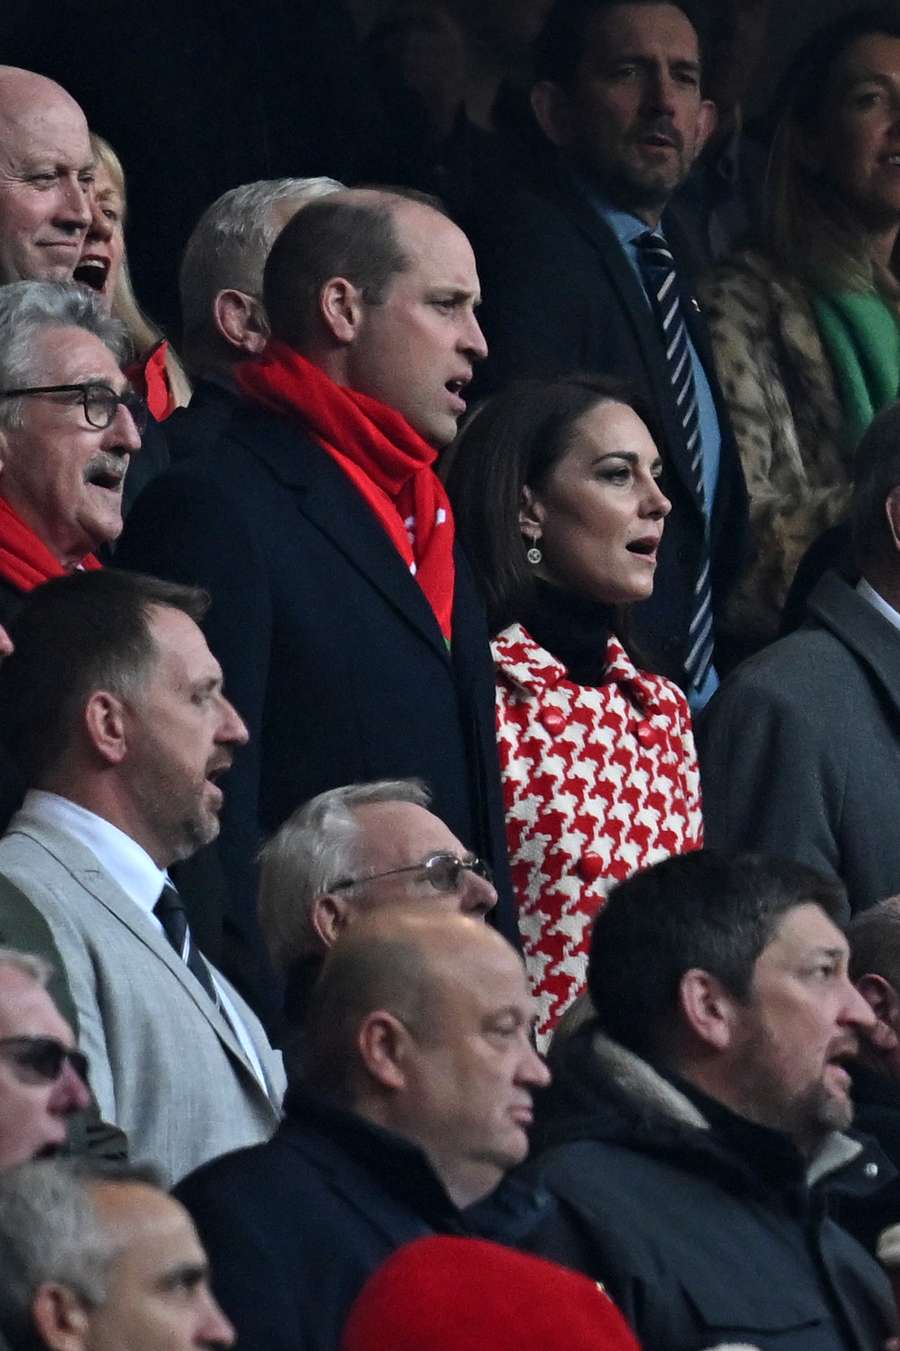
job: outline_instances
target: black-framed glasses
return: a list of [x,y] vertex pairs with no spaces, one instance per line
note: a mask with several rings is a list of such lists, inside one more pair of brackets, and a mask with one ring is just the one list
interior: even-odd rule
[[83,1053],[67,1047],[55,1038],[40,1036],[16,1036],[0,1039],[0,1056],[9,1061],[18,1077],[25,1083],[53,1082],[59,1079],[67,1062],[79,1077],[86,1085],[88,1073],[88,1059]]
[[419,863],[359,878],[341,880],[327,889],[331,891],[339,891],[384,878],[409,873],[424,873],[425,880],[436,890],[443,893],[454,893],[460,889],[465,873],[470,872],[489,883],[493,883],[492,873],[487,863],[475,856],[464,860],[449,852],[440,852],[430,855]]
[[148,409],[145,401],[129,385],[119,394],[104,383],[94,382],[38,387],[24,387],[0,391],[0,398],[39,396],[69,393],[78,395],[88,424],[98,430],[104,430],[110,426],[120,406],[124,406],[130,414],[138,432],[142,433],[146,427],[148,419]]

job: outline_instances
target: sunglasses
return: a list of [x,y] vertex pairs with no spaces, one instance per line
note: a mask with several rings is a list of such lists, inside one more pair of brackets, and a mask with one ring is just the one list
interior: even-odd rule
[[54,1082],[60,1078],[66,1062],[86,1085],[88,1073],[88,1061],[84,1053],[67,1048],[55,1038],[21,1036],[0,1039],[0,1055],[9,1062],[22,1083]]
[[465,873],[470,872],[492,885],[493,879],[489,865],[479,858],[461,859],[451,853],[434,853],[419,863],[368,876],[340,881],[327,889],[338,891],[384,878],[409,873],[424,873],[425,880],[437,891],[444,893],[459,892]]

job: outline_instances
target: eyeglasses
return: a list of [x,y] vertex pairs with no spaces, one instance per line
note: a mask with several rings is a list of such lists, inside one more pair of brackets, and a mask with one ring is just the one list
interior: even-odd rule
[[364,877],[339,881],[327,890],[335,892],[384,878],[409,873],[424,873],[425,880],[436,890],[443,893],[453,893],[459,891],[465,872],[470,872],[492,885],[493,880],[490,868],[483,860],[474,856],[469,859],[461,859],[451,853],[442,852],[431,855],[419,863]]
[[82,383],[40,387],[25,387],[0,391],[0,398],[35,396],[70,393],[78,395],[88,424],[98,430],[104,430],[110,426],[120,406],[124,406],[130,414],[139,433],[144,432],[148,419],[147,403],[128,385],[120,394],[102,383]]
[[54,1082],[60,1077],[67,1062],[83,1082],[87,1084],[88,1068],[88,1058],[79,1051],[70,1049],[54,1038],[21,1036],[0,1039],[0,1055],[10,1061],[21,1081],[25,1083]]

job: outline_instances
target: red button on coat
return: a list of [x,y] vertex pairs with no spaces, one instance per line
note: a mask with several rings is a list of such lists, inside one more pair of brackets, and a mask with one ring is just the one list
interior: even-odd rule
[[554,736],[561,732],[566,727],[567,719],[564,713],[556,709],[546,709],[541,712],[540,717],[542,724],[549,733]]
[[657,740],[657,732],[650,723],[644,722],[638,726],[636,735],[638,740],[642,746],[649,747],[655,744]]
[[580,856],[577,867],[578,873],[582,880],[589,884],[593,883],[605,876],[605,867],[603,858],[600,854],[593,852],[587,852]]

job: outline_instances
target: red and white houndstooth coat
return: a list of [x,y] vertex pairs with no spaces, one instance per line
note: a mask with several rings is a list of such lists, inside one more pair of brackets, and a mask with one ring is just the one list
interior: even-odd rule
[[592,921],[612,886],[641,868],[669,856],[702,847],[703,833],[699,774],[689,709],[681,691],[670,680],[636,669],[614,635],[607,640],[608,680],[600,687],[579,686],[567,678],[565,668],[518,624],[505,629],[492,643],[496,672],[496,715],[510,861],[529,980],[539,1008],[538,1037],[542,1048],[562,1014],[584,988]]

